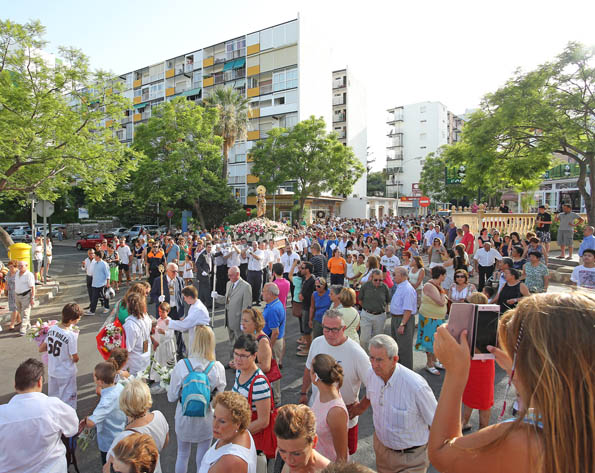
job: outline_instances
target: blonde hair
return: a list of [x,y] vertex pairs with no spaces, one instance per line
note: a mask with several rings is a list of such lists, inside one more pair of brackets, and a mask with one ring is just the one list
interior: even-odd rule
[[467,299],[468,302],[474,304],[487,304],[488,302],[488,298],[485,294],[478,292],[473,292]]
[[112,452],[115,458],[129,466],[132,473],[154,473],[159,455],[155,442],[152,437],[146,434],[134,433],[125,437],[117,443]]
[[260,332],[264,328],[265,324],[264,318],[261,311],[257,309],[251,308],[246,308],[241,312],[249,315],[255,325],[256,332]]
[[233,423],[238,424],[240,432],[246,430],[251,420],[251,409],[249,404],[247,398],[236,392],[230,391],[225,391],[216,395],[213,404],[213,409],[219,404],[226,408],[229,412]]
[[339,300],[342,306],[345,307],[351,307],[355,305],[356,301],[356,295],[354,290],[350,288],[343,288],[339,294]]
[[215,336],[213,331],[209,326],[203,325],[199,325],[194,328],[194,339],[192,347],[190,349],[190,355],[194,355],[210,361],[215,361]]
[[522,299],[516,308],[505,313],[501,319],[498,333],[501,346],[512,359],[516,352],[516,372],[519,380],[523,407],[517,419],[503,437],[513,429],[521,427],[529,405],[533,407],[535,416],[544,426],[538,430],[543,448],[539,455],[541,466],[535,470],[551,473],[595,471],[595,460],[593,454],[595,447],[595,371],[592,364],[595,359],[595,345],[593,341],[595,322],[595,294],[581,291],[569,293],[536,294]]
[[149,388],[145,382],[139,379],[134,379],[127,383],[120,395],[119,402],[120,409],[130,418],[138,418],[145,414],[152,406],[152,397]]
[[292,440],[302,438],[306,440],[308,444],[312,444],[316,436],[316,422],[314,414],[310,408],[305,405],[287,404],[279,408],[274,427],[274,432],[277,437],[286,440]]

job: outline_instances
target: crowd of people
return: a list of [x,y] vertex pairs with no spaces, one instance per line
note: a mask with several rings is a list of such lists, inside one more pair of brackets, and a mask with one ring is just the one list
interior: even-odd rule
[[[72,328],[83,317],[83,308],[71,303],[64,307],[60,324],[53,327],[39,350],[49,355],[47,378],[42,363],[29,358],[15,372],[16,396],[0,408],[0,437],[30,437],[34,455],[0,455],[0,471],[38,471],[38,464],[48,465],[48,471],[67,471],[61,436],[74,437],[83,429],[95,429],[104,471],[162,471],[160,453],[169,442],[169,418],[151,408],[153,396],[164,394],[176,407],[173,422],[177,445],[175,473],[187,472],[193,446],[197,471],[213,473],[230,469],[253,473],[265,471],[268,461],[282,472],[367,471],[351,461],[358,449],[359,417],[372,407],[374,464],[378,472],[425,472],[431,463],[440,471],[593,471],[595,439],[593,344],[595,305],[595,251],[593,229],[587,226],[572,279],[582,291],[550,294],[548,268],[551,216],[540,208],[534,232],[503,234],[502,228],[485,228],[473,236],[467,224],[459,228],[448,218],[331,219],[305,227],[297,225],[283,241],[233,241],[224,229],[149,237],[141,233],[130,250],[125,240],[105,241],[89,252],[84,263],[89,299],[86,315],[95,315],[99,301],[107,310],[116,293],[126,286],[125,294],[110,312],[105,323],[118,320],[126,337],[126,349],[113,349],[107,360],[96,365],[93,375],[99,400],[91,415],[77,418],[76,364],[78,360],[77,337]],[[466,333],[457,341],[446,328],[452,304],[498,304],[501,315],[498,346],[489,346],[490,359],[471,359]],[[287,344],[287,314],[299,320],[296,356],[306,358],[297,405],[282,400],[283,366]],[[510,420],[490,425],[494,396],[496,363],[507,373],[516,394]],[[218,340],[227,347],[228,359],[216,360],[210,306],[222,305],[229,340]],[[560,216],[559,244],[572,254],[563,227],[581,224],[580,217],[566,210]],[[438,400],[426,379],[427,374],[444,378]],[[414,370],[414,351],[426,353],[421,373]],[[165,388],[156,365],[173,367]],[[26,279],[31,294],[15,291],[18,298],[34,298],[35,280]],[[479,410],[479,431],[471,432],[472,410]],[[235,370],[232,385],[227,387],[225,369]],[[48,397],[40,391],[47,380]]]

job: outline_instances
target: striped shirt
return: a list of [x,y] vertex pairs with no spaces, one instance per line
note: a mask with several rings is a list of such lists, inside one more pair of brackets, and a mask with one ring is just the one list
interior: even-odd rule
[[[252,393],[252,411],[256,411],[256,407],[255,402],[265,399],[269,399],[271,396],[270,388],[266,379],[261,377],[255,381]],[[237,370],[233,388],[232,390],[240,394],[248,400],[249,394],[250,386],[255,376],[262,375],[260,376],[265,376],[261,369],[259,367],[246,383],[240,384],[239,380],[241,371]]]

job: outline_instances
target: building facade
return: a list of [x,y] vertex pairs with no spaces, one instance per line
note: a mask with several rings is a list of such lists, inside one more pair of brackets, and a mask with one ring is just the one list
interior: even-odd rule
[[299,121],[312,115],[324,117],[326,122],[330,124],[331,110],[331,97],[328,91],[331,87],[330,54],[320,39],[319,29],[311,20],[300,17],[291,21],[216,43],[121,75],[125,90],[124,95],[132,101],[132,107],[127,113],[116,132],[121,142],[133,141],[135,127],[149,119],[153,108],[173,98],[182,96],[198,103],[212,94],[217,87],[231,87],[249,99],[249,121],[246,139],[238,141],[230,151],[228,165],[228,184],[232,187],[234,196],[241,204],[255,204],[258,177],[251,174],[251,165],[248,155],[255,141],[267,137],[270,130],[276,127],[292,127]]
[[437,151],[441,146],[454,143],[460,140],[463,120],[448,110],[446,106],[439,102],[422,102],[388,109],[387,123],[389,128],[388,134],[387,159],[386,169],[387,173],[387,197],[399,198],[405,196],[418,197],[420,176],[423,165],[428,154]]

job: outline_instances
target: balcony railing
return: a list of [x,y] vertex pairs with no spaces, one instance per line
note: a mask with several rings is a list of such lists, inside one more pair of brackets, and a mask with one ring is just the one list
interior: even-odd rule
[[342,113],[340,114],[335,114],[333,117],[333,122],[344,122],[346,119],[346,114]]
[[336,89],[346,87],[346,80],[344,78],[337,80],[333,81],[333,89]]
[[260,95],[262,95],[267,94],[272,92],[272,84],[268,85],[264,85],[260,87]]
[[333,97],[333,105],[345,105],[346,103],[346,101],[344,97],[336,98],[338,97]]
[[402,111],[399,112],[389,113],[387,117],[387,123],[391,124],[394,123],[399,122],[404,120]]

